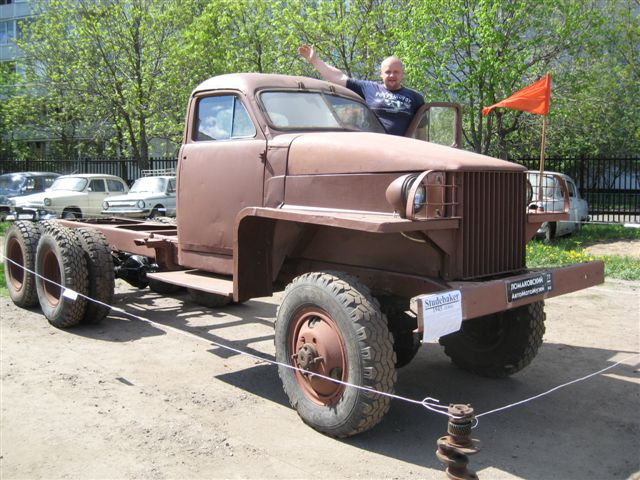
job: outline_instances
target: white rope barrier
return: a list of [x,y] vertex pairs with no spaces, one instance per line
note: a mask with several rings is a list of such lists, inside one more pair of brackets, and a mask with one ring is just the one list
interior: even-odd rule
[[[449,417],[456,418],[448,413],[448,405],[442,405],[439,400],[428,396],[421,401],[386,392],[378,391],[372,388],[354,384],[329,377],[244,351],[215,341],[203,338],[175,327],[155,322],[147,318],[128,312],[121,308],[110,305],[77,292],[70,290],[54,281],[44,277],[33,271],[3,256],[2,260],[11,263],[40,278],[61,288],[65,297],[72,299],[79,296],[89,301],[93,302],[134,319],[150,324],[165,331],[169,331],[193,338],[199,341],[214,345],[220,348],[270,364],[287,368],[301,373],[306,374],[349,387],[413,404],[421,405],[429,411]],[[640,357],[640,353],[636,353],[611,365],[592,373],[557,386],[541,393],[519,401],[475,415],[476,421],[472,428],[476,428],[478,424],[478,418],[489,415],[531,402],[566,387],[589,379],[614,368],[635,358]]]

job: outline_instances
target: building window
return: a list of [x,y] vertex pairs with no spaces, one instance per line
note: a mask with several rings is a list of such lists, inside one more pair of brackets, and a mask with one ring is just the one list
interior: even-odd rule
[[6,21],[0,22],[0,45],[9,43],[15,40],[15,20]]

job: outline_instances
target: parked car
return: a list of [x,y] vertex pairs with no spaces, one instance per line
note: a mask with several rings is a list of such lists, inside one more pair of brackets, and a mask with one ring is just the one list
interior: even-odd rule
[[52,185],[54,181],[61,174],[49,172],[16,172],[0,175],[0,221],[5,219],[10,210],[9,198],[28,195],[44,191]]
[[560,178],[567,184],[569,202],[568,209],[569,221],[549,222],[543,223],[537,232],[537,236],[543,237],[547,240],[560,236],[567,235],[579,230],[582,223],[589,218],[587,201],[581,197],[578,189],[573,179],[567,175],[560,173],[547,171],[543,171],[542,192],[542,202],[538,201],[540,182],[540,171],[528,171],[527,175],[532,188],[532,203],[543,207],[546,212],[562,212],[565,208]]
[[127,194],[107,197],[102,204],[102,214],[111,216],[135,218],[153,218],[159,216],[175,216],[176,206],[176,176],[161,175],[142,177],[136,180]]
[[58,177],[48,191],[40,193],[12,199],[12,216],[16,219],[28,218],[39,219],[60,218],[69,219],[82,218],[100,216],[101,214],[103,200],[110,195],[126,193],[129,189],[124,180],[117,176],[101,174],[76,174]]

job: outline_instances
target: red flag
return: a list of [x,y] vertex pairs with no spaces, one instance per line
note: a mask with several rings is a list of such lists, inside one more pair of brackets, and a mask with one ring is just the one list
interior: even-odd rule
[[548,115],[551,95],[551,81],[550,74],[546,74],[546,76],[527,87],[515,93],[511,96],[497,103],[483,109],[482,113],[484,117],[493,109],[497,107],[501,107],[518,110],[522,110],[541,115]]

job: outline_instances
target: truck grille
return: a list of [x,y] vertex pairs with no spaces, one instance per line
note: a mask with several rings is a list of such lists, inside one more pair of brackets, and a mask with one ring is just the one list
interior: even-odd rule
[[462,244],[463,257],[462,273],[464,279],[483,277],[522,269],[525,265],[525,249],[526,181],[525,174],[521,172],[463,172],[463,211]]

